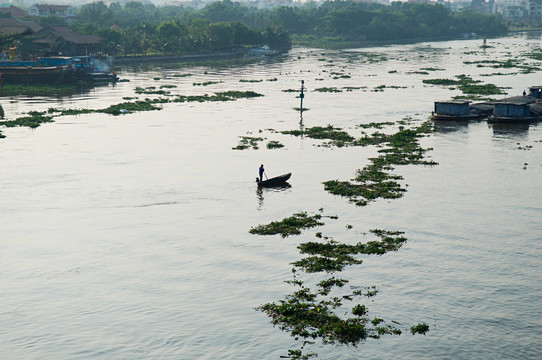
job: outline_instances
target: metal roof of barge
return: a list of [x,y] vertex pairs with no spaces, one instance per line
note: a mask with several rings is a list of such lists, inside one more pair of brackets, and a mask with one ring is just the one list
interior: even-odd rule
[[442,103],[453,104],[457,104],[461,105],[467,103],[469,104],[473,101],[465,100],[444,100],[442,101],[435,101],[435,103]]

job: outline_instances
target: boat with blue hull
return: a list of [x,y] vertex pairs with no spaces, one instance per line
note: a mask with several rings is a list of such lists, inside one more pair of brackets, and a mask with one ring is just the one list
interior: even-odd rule
[[0,61],[0,73],[6,84],[63,84],[78,80],[92,82],[114,82],[118,80],[118,76],[113,72],[104,71],[96,65],[94,59],[89,56],[81,56],[79,57],[44,57],[29,61],[13,60],[8,60]]

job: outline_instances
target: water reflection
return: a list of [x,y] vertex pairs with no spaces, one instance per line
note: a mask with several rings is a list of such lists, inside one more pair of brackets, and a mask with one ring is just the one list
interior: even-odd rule
[[492,128],[494,136],[500,136],[504,135],[507,136],[514,135],[527,136],[531,124],[527,123],[519,123],[515,124],[505,123],[491,123],[487,124]]
[[464,131],[467,129],[469,122],[468,120],[460,120],[456,121],[446,120],[434,120],[434,126],[435,132],[439,133],[443,133],[443,134],[455,132],[460,130]]
[[257,186],[256,195],[257,195],[258,203],[258,210],[262,210],[264,201],[264,194],[274,193],[279,192],[283,192],[291,188],[293,186],[287,182],[286,183],[272,187],[263,187]]

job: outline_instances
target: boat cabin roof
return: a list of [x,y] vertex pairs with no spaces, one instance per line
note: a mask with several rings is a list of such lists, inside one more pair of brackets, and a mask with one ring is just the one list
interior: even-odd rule
[[446,104],[455,104],[459,105],[470,104],[471,102],[472,101],[464,100],[447,100],[443,101],[435,101],[435,103]]

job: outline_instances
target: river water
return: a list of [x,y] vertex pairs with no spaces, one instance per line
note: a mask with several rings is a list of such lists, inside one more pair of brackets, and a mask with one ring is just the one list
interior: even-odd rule
[[[459,90],[422,84],[422,79],[449,78],[462,74],[506,88],[508,95],[520,95],[528,86],[541,85],[540,71],[523,75],[515,68],[480,67],[468,61],[520,59],[541,66],[542,62],[524,57],[540,47],[540,33],[488,40],[489,48],[481,49],[482,39],[400,45],[338,51],[298,48],[281,57],[242,64],[174,64],[118,68],[119,77],[130,80],[68,98],[1,98],[7,118],[50,108],[102,108],[125,101],[123,97],[156,97],[135,94],[135,87],[173,85],[172,94],[194,95],[230,90],[253,90],[265,96],[228,102],[164,103],[161,110],[115,116],[99,114],[60,117],[36,129],[20,128],[1,129],[6,138],[0,140],[0,359],[275,359],[300,346],[289,334],[272,325],[266,315],[254,309],[261,304],[280,300],[292,292],[290,263],[299,259],[297,244],[313,240],[317,230],[345,244],[363,241],[365,233],[374,228],[404,231],[408,241],[398,252],[364,257],[364,262],[340,274],[357,286],[375,286],[380,290],[374,298],[363,300],[372,315],[398,322],[404,334],[367,340],[356,347],[314,344],[310,349],[324,359],[537,359],[542,353],[542,283],[540,276],[542,249],[542,130],[539,125],[501,126],[481,122],[437,124],[434,133],[420,140],[438,166],[409,165],[395,168],[408,187],[403,199],[378,200],[360,208],[323,190],[323,180],[349,180],[378,153],[375,147],[325,148],[318,140],[285,136],[273,131],[332,124],[359,136],[357,125],[410,118],[426,121],[436,101],[462,94]],[[326,225],[286,238],[248,234],[250,227],[282,219],[300,211],[316,214],[320,209],[338,219],[325,218]],[[290,188],[258,191],[254,179],[262,162],[269,177],[291,171]],[[233,150],[243,135],[264,137],[259,149]],[[294,107],[300,106],[296,94],[282,91],[299,88],[304,79],[306,90],[302,123]],[[409,327],[423,321],[431,327],[427,335],[410,335]],[[272,139],[286,146],[272,151],[264,146]],[[339,93],[314,91],[323,86],[344,89]],[[207,86],[193,84],[214,81]]]

